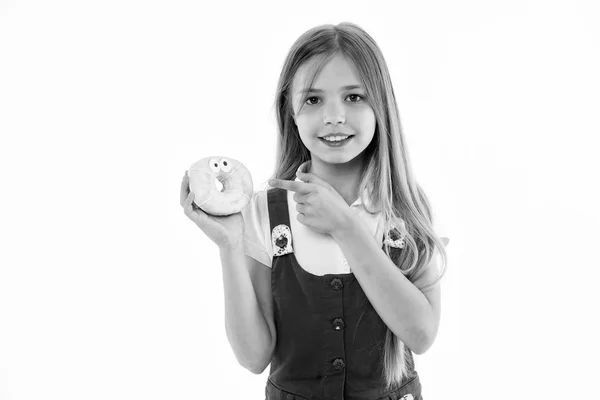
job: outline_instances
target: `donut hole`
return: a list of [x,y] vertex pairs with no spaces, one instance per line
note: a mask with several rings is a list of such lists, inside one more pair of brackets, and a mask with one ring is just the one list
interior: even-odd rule
[[223,190],[223,186],[221,182],[217,179],[215,177],[215,183],[218,191],[222,192]]

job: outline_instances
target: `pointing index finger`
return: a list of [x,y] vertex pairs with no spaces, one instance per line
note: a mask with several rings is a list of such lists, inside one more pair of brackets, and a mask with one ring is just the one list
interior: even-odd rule
[[296,181],[284,180],[278,179],[274,179],[269,181],[270,186],[279,188],[299,193],[305,194],[310,192],[310,188],[307,183]]

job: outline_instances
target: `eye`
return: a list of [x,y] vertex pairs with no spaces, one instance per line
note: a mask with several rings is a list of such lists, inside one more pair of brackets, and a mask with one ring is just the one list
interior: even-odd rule
[[356,94],[351,94],[347,97],[349,98],[353,96],[357,97],[361,100],[353,101],[351,102],[361,102],[363,99],[362,95]]
[[220,160],[220,166],[221,170],[225,172],[229,172],[231,169],[231,164],[229,160],[224,158]]
[[219,163],[217,159],[210,159],[209,162],[210,169],[215,173],[216,173],[220,172],[220,168]]
[[306,99],[307,104],[310,105],[314,105],[317,103],[313,103],[309,101],[312,99],[317,99],[318,101],[318,97],[313,97],[315,96],[311,97],[310,97]]

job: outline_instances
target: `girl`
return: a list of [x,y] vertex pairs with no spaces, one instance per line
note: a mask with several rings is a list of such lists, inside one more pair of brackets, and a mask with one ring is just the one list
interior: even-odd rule
[[419,377],[414,368],[413,353],[422,354],[431,346],[436,336],[440,317],[440,280],[445,271],[447,238],[439,238],[433,230],[432,210],[425,194],[415,180],[405,144],[388,69],[377,43],[363,30],[353,23],[317,26],[303,34],[293,45],[282,67],[275,104],[279,133],[276,170],[268,189],[256,192],[243,212],[226,217],[211,217],[194,206],[185,175],[180,198],[186,214],[219,246],[224,275],[227,335],[240,364],[260,375],[269,363],[271,367],[265,390],[267,400],[343,399],[347,400],[422,399]]

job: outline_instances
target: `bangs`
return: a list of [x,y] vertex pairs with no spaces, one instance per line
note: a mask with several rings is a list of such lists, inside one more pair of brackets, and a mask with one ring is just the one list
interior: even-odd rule
[[[293,99],[296,91],[303,90],[307,90],[311,89],[316,77],[327,63],[330,60],[336,55],[340,53],[339,51],[335,51],[328,54],[325,53],[317,54],[303,63],[303,65],[299,67],[295,74],[301,72],[305,73],[305,79],[301,82],[299,82],[299,87],[292,87],[293,92],[291,98]],[[300,112],[304,106],[305,93],[298,96],[298,102],[295,108]]]

